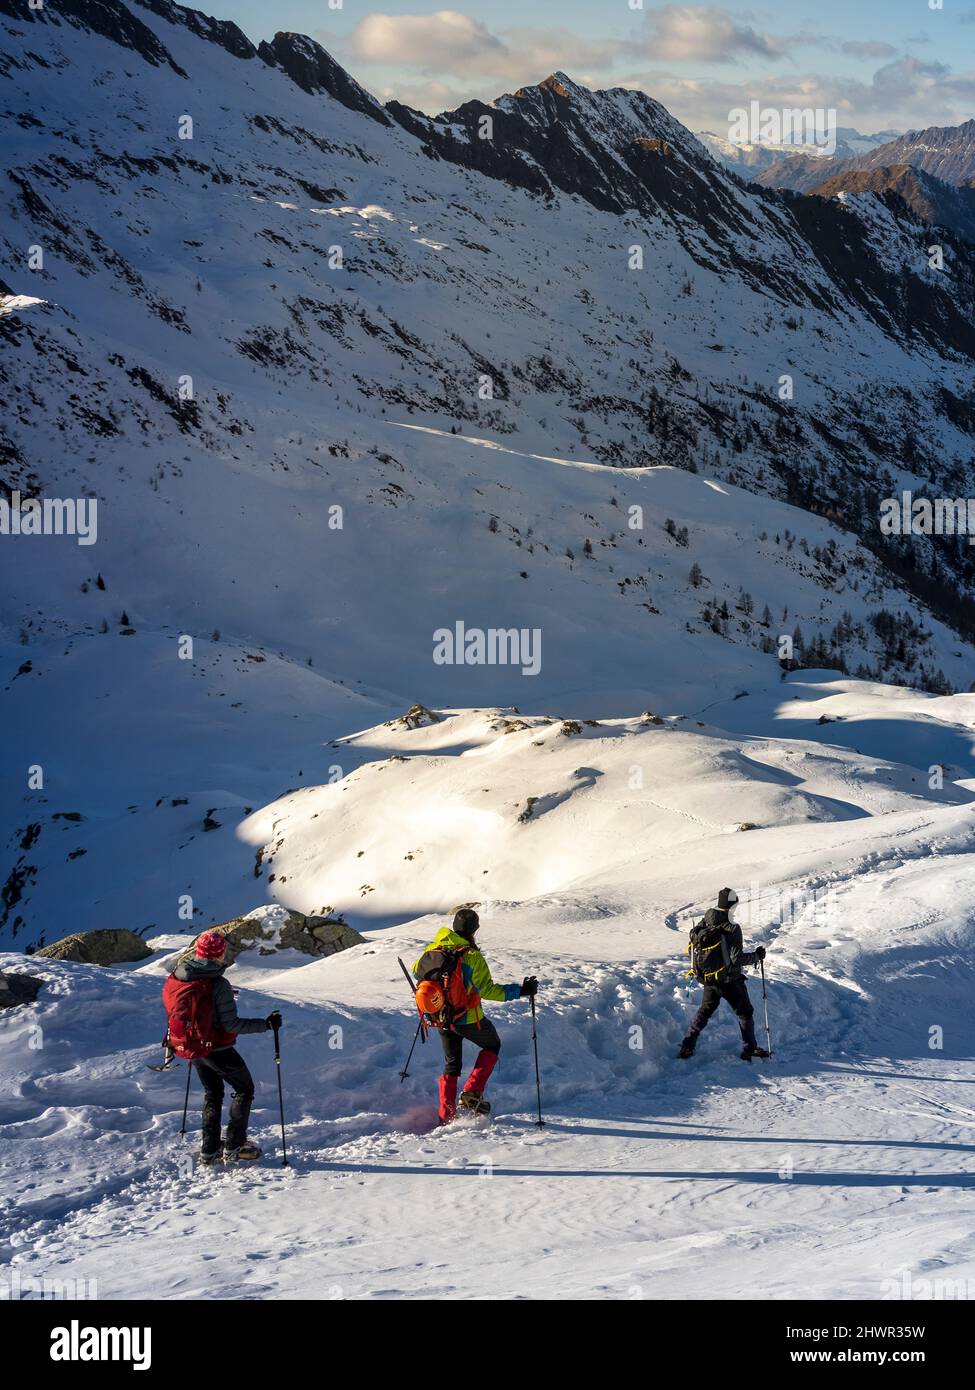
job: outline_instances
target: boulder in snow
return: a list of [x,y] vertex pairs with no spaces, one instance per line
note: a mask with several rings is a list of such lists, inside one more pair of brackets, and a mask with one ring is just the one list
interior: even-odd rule
[[36,955],[52,959],[105,966],[142,960],[151,955],[152,951],[141,937],[126,929],[97,929],[91,931],[75,933],[36,951]]
[[24,974],[0,974],[0,1009],[10,1008],[33,1001],[39,991],[45,982],[37,977]]
[[[285,950],[293,949],[310,956],[325,957],[362,943],[365,939],[340,917],[310,916],[276,904],[258,908],[247,914],[205,930],[219,932],[227,937],[228,962],[232,963],[241,953],[256,949],[260,955],[270,955]],[[182,959],[195,954],[195,940],[177,959]]]
[[434,724],[442,721],[442,717],[422,704],[416,703],[409,708],[405,714],[396,719],[387,722],[387,727],[394,727],[398,726],[413,729]]
[[529,729],[531,726],[523,720],[519,719],[512,720],[503,720],[490,726],[494,729],[499,730],[505,735]]

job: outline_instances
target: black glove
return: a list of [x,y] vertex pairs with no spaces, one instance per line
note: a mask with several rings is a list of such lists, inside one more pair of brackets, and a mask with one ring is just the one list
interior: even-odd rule
[[527,976],[524,980],[521,986],[520,997],[533,997],[537,994],[538,988],[538,981],[536,977],[532,976]]
[[283,1020],[280,1011],[274,1010],[265,1020],[268,1030],[279,1030],[283,1023]]
[[764,961],[766,954],[766,950],[764,946],[758,946],[754,953],[754,957],[756,964]]

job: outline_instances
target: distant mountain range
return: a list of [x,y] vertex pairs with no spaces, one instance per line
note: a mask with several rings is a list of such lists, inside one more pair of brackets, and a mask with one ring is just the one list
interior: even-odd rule
[[837,155],[831,159],[796,151],[780,154],[770,160],[764,158],[748,166],[757,169],[756,181],[768,187],[786,188],[801,192],[808,192],[840,170],[869,171],[906,165],[918,168],[949,184],[961,185],[975,179],[975,119],[954,127],[931,127],[921,131],[912,131],[888,140],[873,136],[871,148],[850,154],[838,146]]
[[834,156],[810,156],[806,145],[779,145],[733,142],[712,132],[698,132],[697,137],[721,162],[747,177],[753,172],[763,172],[779,165],[782,161],[800,159],[816,163],[832,158],[838,161],[847,161],[874,150],[897,138],[900,132],[889,130],[866,136],[852,127],[837,128],[836,152]]
[[742,177],[766,187],[831,197],[844,193],[871,193],[904,203],[925,224],[941,226],[975,242],[975,220],[972,208],[975,183],[975,120],[955,127],[935,127],[903,134],[887,130],[867,137],[852,128],[839,129],[835,156],[810,154],[807,146],[736,144],[707,131],[697,136],[716,159]]

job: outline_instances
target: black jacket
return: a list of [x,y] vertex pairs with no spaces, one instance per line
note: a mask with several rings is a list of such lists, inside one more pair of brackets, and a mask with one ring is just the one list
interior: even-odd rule
[[228,1033],[241,1034],[263,1033],[269,1029],[265,1019],[239,1018],[233,990],[224,977],[225,964],[212,960],[198,959],[190,957],[179,964],[174,972],[175,978],[181,981],[192,981],[206,979],[213,979],[213,1001],[215,1020],[219,1028]]
[[720,927],[723,933],[722,952],[728,967],[723,983],[743,978],[745,967],[755,964],[755,952],[744,952],[741,926],[730,921],[727,911],[714,907],[706,912],[702,921],[709,928]]

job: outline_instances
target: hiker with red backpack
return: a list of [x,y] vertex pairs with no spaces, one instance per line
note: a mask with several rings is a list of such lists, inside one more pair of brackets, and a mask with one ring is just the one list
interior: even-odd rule
[[717,907],[709,909],[701,920],[692,927],[688,947],[692,963],[690,974],[705,986],[702,1001],[677,1054],[679,1059],[688,1059],[693,1055],[699,1035],[723,1000],[731,1006],[737,1017],[743,1045],[740,1059],[767,1058],[772,1054],[758,1045],[754,1025],[754,1012],[745,982],[744,967],[763,962],[766,954],[764,946],[759,946],[752,952],[744,952],[741,927],[734,920],[734,910],[739,901],[737,893],[729,888],[723,888],[718,895]]
[[[238,1034],[262,1033],[282,1026],[281,1014],[276,1010],[265,1019],[239,1018],[233,990],[225,977],[227,939],[221,932],[204,932],[196,941],[196,956],[184,959],[166,981],[162,998],[169,1022],[165,1045],[169,1051],[193,1063],[205,1089],[200,1159],[202,1163],[254,1161],[262,1157],[260,1148],[247,1140],[247,1126],[255,1088],[249,1069],[234,1046]],[[225,1082],[234,1091],[226,1129],[225,1143],[221,1143],[221,1127]]]
[[[439,1123],[450,1123],[459,1107],[476,1114],[489,1114],[491,1104],[484,1099],[485,1086],[497,1062],[501,1044],[496,1028],[485,1016],[481,1004],[482,998],[505,1003],[520,997],[534,997],[539,984],[534,976],[526,977],[521,984],[498,985],[493,980],[487,962],[474,943],[480,923],[476,911],[462,907],[454,916],[452,927],[443,927],[413,966],[413,973],[418,982],[415,994],[423,1025],[438,1028],[444,1052],[444,1068],[439,1080]],[[458,1103],[457,1088],[465,1039],[480,1049]]]

